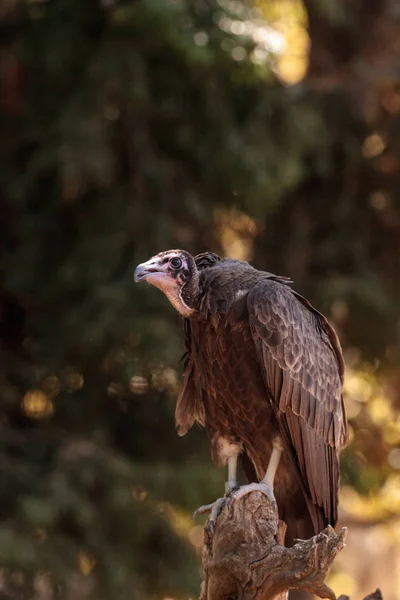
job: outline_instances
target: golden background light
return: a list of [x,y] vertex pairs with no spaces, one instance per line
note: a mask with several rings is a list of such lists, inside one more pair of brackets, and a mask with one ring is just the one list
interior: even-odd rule
[[42,390],[38,389],[30,389],[24,396],[22,402],[22,412],[28,417],[34,419],[40,419],[51,416],[53,414],[54,408],[49,396]]

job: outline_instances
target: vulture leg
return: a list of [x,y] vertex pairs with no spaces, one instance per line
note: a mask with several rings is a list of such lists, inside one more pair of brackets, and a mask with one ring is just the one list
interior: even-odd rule
[[228,480],[225,484],[225,494],[228,494],[238,487],[237,476],[237,466],[238,458],[237,454],[228,457]]
[[218,498],[214,503],[199,507],[195,512],[193,516],[195,517],[199,514],[203,514],[211,511],[209,525],[212,532],[214,531],[215,523],[226,501],[226,497],[238,487],[237,478],[237,464],[238,458],[236,454],[228,458],[228,480],[225,484],[225,497]]
[[259,483],[253,483],[243,486],[242,486],[231,494],[232,501],[236,500],[254,491],[258,491],[266,495],[274,506],[276,506],[276,502],[273,489],[274,480],[283,449],[282,440],[278,437],[273,440],[273,448],[265,476]]

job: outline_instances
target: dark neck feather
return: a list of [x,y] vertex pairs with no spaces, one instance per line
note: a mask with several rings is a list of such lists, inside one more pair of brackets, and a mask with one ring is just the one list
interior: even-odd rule
[[189,280],[183,286],[181,290],[181,297],[183,301],[189,308],[193,309],[198,310],[200,302],[199,276],[196,266],[193,261],[193,265],[191,265],[191,275]]

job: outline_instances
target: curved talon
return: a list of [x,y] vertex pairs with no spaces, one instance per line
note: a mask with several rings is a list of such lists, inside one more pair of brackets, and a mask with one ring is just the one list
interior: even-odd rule
[[217,499],[214,503],[207,505],[202,506],[197,509],[193,514],[193,518],[196,518],[197,515],[202,514],[209,512],[211,513],[209,519],[209,527],[212,533],[214,533],[216,521],[226,501],[226,497],[222,497]]
[[210,516],[210,527],[212,524],[212,528],[214,528],[215,523],[224,506],[226,502],[226,498],[222,497],[217,499],[212,508]]
[[196,519],[197,516],[201,514],[204,514],[208,512],[211,512],[214,505],[214,503],[210,503],[212,504],[204,505],[203,505],[196,509],[193,514],[193,519]]

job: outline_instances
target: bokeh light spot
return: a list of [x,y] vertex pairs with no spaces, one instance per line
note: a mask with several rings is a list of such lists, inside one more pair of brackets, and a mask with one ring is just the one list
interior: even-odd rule
[[82,374],[74,371],[69,371],[66,375],[66,384],[70,391],[74,392],[79,390],[83,387],[84,383],[84,378]]
[[93,569],[96,563],[96,562],[93,556],[85,552],[81,552],[79,555],[79,569],[81,573],[85,576],[89,576]]
[[388,195],[385,192],[378,190],[371,194],[369,199],[371,207],[375,209],[377,211],[382,211],[388,208],[390,199]]
[[147,379],[142,376],[133,376],[130,381],[129,385],[129,389],[135,394],[143,394],[147,392],[148,390],[149,385]]
[[386,144],[385,140],[379,133],[375,132],[367,137],[364,142],[362,151],[364,156],[367,158],[373,158],[381,154],[385,148]]
[[42,390],[38,389],[32,389],[25,393],[22,402],[22,410],[27,417],[34,419],[39,419],[47,417],[53,414],[54,408],[49,396]]
[[218,209],[214,211],[214,216],[216,223],[217,232],[225,255],[240,260],[250,260],[253,252],[253,240],[257,233],[257,226],[254,220],[248,215],[235,209],[228,211]]
[[388,457],[388,462],[389,464],[392,468],[400,470],[400,448],[394,448],[389,452]]
[[233,21],[231,24],[230,29],[232,34],[237,35],[242,35],[244,34],[246,30],[246,26],[244,22],[242,21]]
[[239,62],[245,60],[245,59],[247,55],[246,49],[240,46],[237,46],[232,49],[231,53],[232,57],[234,60]]
[[194,41],[196,45],[202,47],[202,46],[206,46],[208,42],[208,35],[205,31],[200,31],[195,33],[194,37]]

